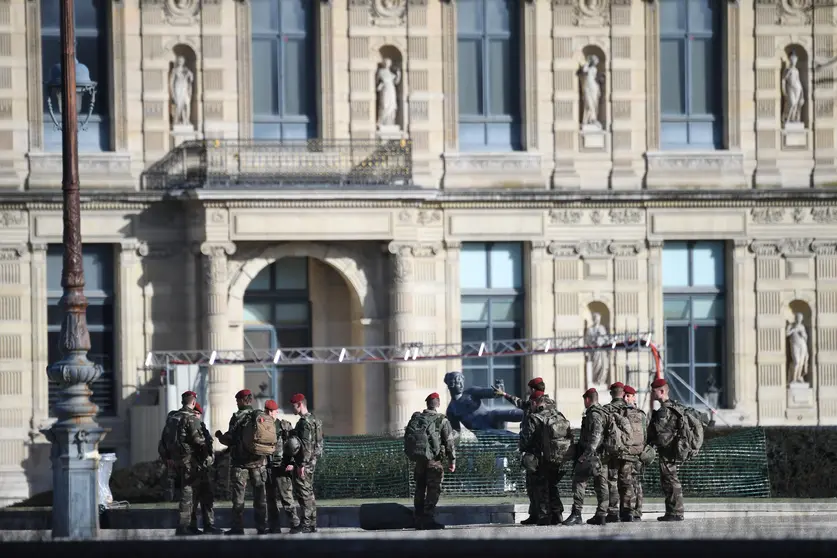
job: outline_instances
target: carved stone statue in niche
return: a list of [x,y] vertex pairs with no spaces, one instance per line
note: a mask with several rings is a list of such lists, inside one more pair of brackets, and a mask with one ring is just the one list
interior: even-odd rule
[[183,56],[177,56],[170,77],[169,87],[174,110],[172,118],[172,123],[174,127],[191,127],[191,107],[193,91],[194,75],[192,71],[187,67]]
[[376,89],[378,96],[378,129],[392,128],[397,127],[398,103],[397,87],[400,83],[401,79],[401,73],[400,69],[392,67],[392,60],[388,58],[384,58],[382,64],[377,73],[377,82]]
[[788,64],[782,77],[782,93],[784,97],[785,105],[785,114],[784,123],[786,127],[789,124],[802,125],[802,108],[805,102],[803,85],[800,77],[800,73],[797,67],[798,56],[792,51],[788,60]]
[[[589,360],[591,368],[591,380],[593,384],[598,385],[606,383],[608,372],[607,353],[604,351],[589,351]],[[586,331],[585,339],[586,345],[590,347],[600,347],[606,345],[608,332],[604,325],[601,324],[601,315],[597,312],[591,313],[592,324]]]
[[599,83],[598,70],[599,58],[595,55],[590,55],[587,60],[580,70],[580,73],[583,77],[582,89],[583,95],[583,104],[582,127],[591,127],[602,128],[598,113],[601,96],[601,88]]
[[786,334],[790,355],[790,383],[793,384],[805,383],[805,376],[807,372],[809,358],[808,341],[808,334],[804,322],[804,317],[802,313],[795,313],[795,321],[787,326]]

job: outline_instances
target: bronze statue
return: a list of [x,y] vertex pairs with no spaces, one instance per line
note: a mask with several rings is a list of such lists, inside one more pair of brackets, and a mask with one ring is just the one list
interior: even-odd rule
[[489,409],[482,403],[482,399],[494,399],[500,397],[494,388],[473,386],[465,389],[464,373],[457,371],[446,373],[444,380],[449,390],[451,399],[446,411],[446,415],[455,431],[460,432],[463,425],[468,430],[479,432],[488,432],[498,434],[514,434],[506,429],[506,422],[521,422],[523,418],[523,411],[514,407]]

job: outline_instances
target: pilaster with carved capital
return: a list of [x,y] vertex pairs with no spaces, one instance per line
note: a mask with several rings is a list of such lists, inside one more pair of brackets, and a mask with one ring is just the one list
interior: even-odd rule
[[[122,374],[118,374],[117,378],[127,377],[127,373],[135,371],[139,362],[141,362],[145,347],[144,340],[144,307],[143,292],[140,284],[143,274],[142,257],[149,253],[147,245],[134,239],[126,239],[121,242],[121,249],[118,256],[117,285],[118,294],[115,311],[120,326],[117,330],[117,358]],[[123,400],[134,394],[134,388],[125,388],[126,383],[134,385],[134,381],[127,382],[117,379],[117,390],[121,387]]]
[[[460,264],[461,242],[457,240],[448,240],[443,243],[446,249],[445,262],[446,331],[446,343],[461,343],[461,307]],[[462,362],[459,358],[445,361],[446,372],[460,370]]]
[[[536,338],[554,338],[554,309],[555,305],[553,288],[554,278],[554,261],[548,250],[550,244],[544,240],[534,240],[529,243],[528,265],[523,268],[527,270],[527,278],[525,302],[526,306],[526,328],[525,337]],[[535,377],[554,378],[555,374],[555,358],[529,358],[524,360],[524,372],[526,376],[526,381]],[[521,389],[525,386],[506,386],[510,389]]]
[[662,303],[663,297],[662,272],[662,261],[663,241],[659,240],[648,240],[648,247],[647,271],[648,275],[648,313],[653,331],[653,338],[658,345],[663,343],[664,320]]
[[[415,279],[415,265],[412,244],[392,242],[388,245],[387,249],[391,256],[392,273],[390,338],[391,344],[398,346],[415,341],[413,317],[413,283]],[[401,362],[390,364],[391,373],[390,390],[390,411],[389,432],[395,432],[404,427],[411,414],[410,403],[417,386],[414,370],[406,363]]]
[[745,414],[752,414],[756,407],[757,391],[756,381],[757,375],[757,366],[755,361],[756,343],[756,330],[751,326],[756,322],[755,271],[755,259],[749,248],[749,242],[745,239],[733,240],[732,261],[732,287],[729,291],[733,298],[731,306],[732,310],[731,320],[732,326],[729,336],[732,344],[732,373],[727,402],[732,408]]
[[[203,345],[206,350],[225,350],[229,325],[227,313],[227,302],[229,283],[228,270],[228,256],[235,254],[236,246],[230,243],[216,243],[206,242],[200,245],[200,251],[203,256],[204,286],[204,325],[205,337]],[[226,417],[231,415],[233,408],[232,396],[237,390],[235,386],[230,387],[228,379],[229,374],[221,367],[209,367],[209,396],[211,431],[221,430],[226,431]]]
[[29,435],[32,440],[40,436],[39,429],[44,426],[48,418],[48,379],[46,372],[48,364],[48,335],[47,331],[48,317],[47,272],[46,256],[48,244],[44,243],[32,243],[30,254],[31,324],[32,346],[32,379],[33,411],[30,423],[30,430]]

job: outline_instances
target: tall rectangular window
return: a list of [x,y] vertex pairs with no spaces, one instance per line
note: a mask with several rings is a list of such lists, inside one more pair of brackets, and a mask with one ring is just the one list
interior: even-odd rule
[[661,147],[669,149],[686,149],[693,148],[712,149],[721,148],[723,143],[723,78],[726,65],[723,56],[722,31],[723,13],[727,3],[714,0],[659,0],[660,56]]
[[[309,260],[304,257],[286,257],[265,268],[252,280],[245,293],[244,300],[244,349],[265,350],[275,354],[276,349],[310,347],[312,343],[311,311],[308,275]],[[245,367],[245,387],[262,399],[274,399],[286,413],[292,412],[289,400],[294,393],[304,393],[311,408],[313,408],[312,377],[312,367],[308,365],[276,366],[272,364]]]
[[724,347],[726,314],[724,297],[725,289],[724,242],[698,241],[691,242],[673,241],[665,243],[663,251],[663,273],[666,370],[673,372],[689,386],[691,390],[675,379],[669,382],[674,397],[687,404],[701,406],[701,402],[694,396],[693,390],[706,400],[715,389],[723,391],[725,386],[724,364],[725,354]]
[[[83,244],[83,266],[85,277],[85,294],[88,300],[87,321],[90,334],[91,347],[88,358],[103,367],[103,375],[92,384],[93,395],[92,400],[99,408],[99,415],[114,415],[117,411],[116,405],[114,317],[114,277],[115,273],[113,245],[104,244]],[[63,294],[61,282],[63,251],[63,245],[49,245],[47,253],[47,280],[48,314],[47,324],[48,342],[48,360],[51,365],[62,358],[59,346],[61,326],[65,313],[59,302]],[[49,381],[49,414],[53,417],[54,406],[58,401],[59,385]]]
[[[525,337],[522,245],[518,243],[463,243],[460,259],[461,315],[461,335],[463,343],[474,342],[519,339]],[[502,380],[506,389],[512,392],[521,390],[522,362],[521,357],[491,357],[463,360],[463,371],[467,385],[489,387]]]
[[[85,66],[89,73],[89,79],[97,83],[93,112],[85,128],[80,128],[78,134],[79,152],[100,152],[110,150],[110,51],[109,30],[110,2],[106,0],[76,0],[74,13],[76,38],[77,80],[81,79],[79,64]],[[59,1],[40,1],[43,83],[50,82],[55,72],[60,79],[61,55]],[[56,129],[49,112],[48,100],[49,94],[45,89],[43,97],[44,123],[44,150],[49,151],[61,151],[61,131]],[[90,99],[86,94],[83,99],[79,96],[79,120],[86,120]],[[59,123],[61,122],[58,102],[52,98],[52,109]]]
[[315,11],[317,3],[310,0],[251,0],[252,46],[253,133],[255,138],[303,140],[317,136],[316,103],[319,97],[316,85]]
[[457,10],[459,134],[460,151],[511,151],[521,149],[521,133],[520,129],[521,111],[519,92],[522,86],[520,56],[520,3],[515,0],[457,0]]

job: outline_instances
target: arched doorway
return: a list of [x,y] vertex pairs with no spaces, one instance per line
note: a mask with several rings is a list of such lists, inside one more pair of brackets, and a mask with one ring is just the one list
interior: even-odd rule
[[[312,317],[309,282],[309,257],[287,257],[266,267],[251,281],[244,294],[243,321],[244,348],[273,351],[283,347],[312,347]],[[313,409],[314,404],[312,366],[280,366],[266,365],[247,366],[244,371],[245,387],[251,391],[261,403],[268,399],[276,400],[283,412],[291,413],[289,398],[295,393],[305,393]]]

